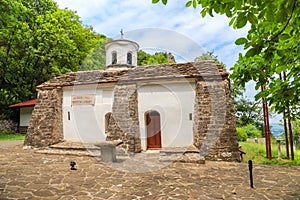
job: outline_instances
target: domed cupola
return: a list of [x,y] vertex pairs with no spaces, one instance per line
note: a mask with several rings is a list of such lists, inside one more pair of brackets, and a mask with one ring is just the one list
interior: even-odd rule
[[107,68],[112,67],[112,68],[129,67],[133,67],[137,66],[137,53],[139,49],[139,45],[136,42],[124,39],[123,38],[123,34],[121,31],[121,39],[114,40],[110,42],[109,42],[105,45],[106,55],[106,66]]

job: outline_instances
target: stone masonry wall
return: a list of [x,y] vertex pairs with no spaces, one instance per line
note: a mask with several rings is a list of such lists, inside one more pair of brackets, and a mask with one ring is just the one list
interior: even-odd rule
[[6,132],[4,131],[16,133],[18,129],[18,123],[15,122],[11,120],[0,120],[0,132],[3,132],[1,131]]
[[[204,75],[196,81],[196,90],[194,112],[194,124],[193,128],[194,136],[194,145],[200,149],[200,154],[208,160],[218,160],[235,161],[239,159],[238,148],[238,140],[235,125],[234,110],[231,96],[228,81],[225,79],[217,76],[215,77],[209,77]],[[213,74],[213,71],[208,73]]]
[[107,140],[114,140],[121,139],[123,142],[123,147],[126,151],[131,152],[141,152],[141,143],[139,130],[138,109],[137,92],[137,88],[135,84],[128,85],[124,84],[122,85],[116,85],[114,92],[114,99],[112,111],[112,115],[111,115],[106,133],[107,135]]
[[235,161],[240,159],[238,148],[238,137],[236,131],[236,124],[234,112],[234,107],[230,89],[229,84],[227,80],[223,80],[223,84],[225,89],[226,94],[225,99],[226,97],[226,107],[225,120],[221,134],[221,136],[212,150],[213,150],[214,154],[212,152],[211,155],[212,159],[221,158],[222,160]]
[[38,90],[38,100],[33,111],[24,143],[25,146],[39,147],[43,147],[51,145],[59,142],[63,140],[63,135],[62,112],[62,88],[56,88],[48,90]]

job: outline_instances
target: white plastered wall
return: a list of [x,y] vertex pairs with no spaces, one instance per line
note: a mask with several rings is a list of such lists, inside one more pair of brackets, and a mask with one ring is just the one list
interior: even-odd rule
[[31,118],[34,107],[30,106],[31,107],[21,107],[20,110],[20,126],[29,126],[29,122]]
[[[113,86],[101,86],[101,88],[96,85],[70,87],[65,87],[63,91],[63,125],[64,139],[68,141],[93,142],[98,142],[105,141],[106,137],[105,132],[105,114],[112,111]],[[82,95],[95,95],[95,105],[71,105],[71,100],[72,96],[79,96]]]
[[144,84],[139,86],[138,91],[138,104],[142,149],[146,151],[147,145],[147,132],[145,124],[145,114],[147,111],[154,110],[160,113],[161,127],[161,139],[162,147],[183,147],[188,146],[193,144],[193,123],[194,101],[195,98],[194,85],[187,81],[180,83],[160,83]]

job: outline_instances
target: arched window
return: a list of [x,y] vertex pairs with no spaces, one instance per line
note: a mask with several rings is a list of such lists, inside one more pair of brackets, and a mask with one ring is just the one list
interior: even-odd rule
[[112,52],[112,64],[117,64],[117,53],[116,52]]
[[132,65],[132,53],[128,52],[127,55],[127,63],[128,65]]

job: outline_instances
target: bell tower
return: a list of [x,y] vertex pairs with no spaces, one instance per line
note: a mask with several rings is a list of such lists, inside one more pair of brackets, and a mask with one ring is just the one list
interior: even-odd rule
[[137,66],[137,53],[139,49],[139,45],[136,42],[124,39],[123,38],[123,32],[121,29],[121,39],[113,40],[105,45],[106,55],[106,67],[108,68],[113,67],[111,68],[129,67],[133,67]]

